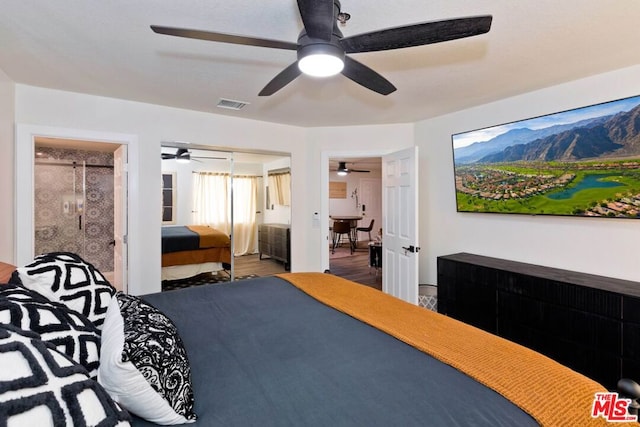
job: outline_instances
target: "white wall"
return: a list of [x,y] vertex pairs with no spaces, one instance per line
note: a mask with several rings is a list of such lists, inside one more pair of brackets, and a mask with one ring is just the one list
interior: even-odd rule
[[15,241],[14,234],[14,188],[15,184],[14,155],[14,84],[0,69],[0,152],[3,154],[0,157],[0,199],[4,202],[3,207],[0,211],[0,261],[10,263],[14,263],[14,245]]
[[329,198],[329,214],[338,216],[343,215],[352,216],[361,214],[361,207],[356,205],[356,200],[354,196],[354,191],[358,188],[359,182],[359,178],[355,174],[351,174],[344,176],[336,176],[335,172],[330,172],[329,181],[332,182],[337,182],[346,183],[346,198]]
[[[140,215],[129,224],[129,228],[134,228],[140,242],[130,245],[129,264],[136,263],[140,270],[139,277],[130,278],[129,291],[134,294],[143,294],[160,290],[160,235],[161,219],[157,212],[161,202],[159,189],[161,140],[186,140],[195,144],[225,146],[248,149],[259,148],[291,153],[292,159],[292,175],[305,176],[308,162],[305,141],[306,130],[300,128],[248,120],[121,100],[20,85],[16,85],[15,119],[17,123],[77,129],[134,134],[138,137],[138,163],[129,165],[130,173],[137,174],[137,194],[132,196],[140,199]],[[318,260],[310,256],[306,247],[305,230],[310,226],[303,208],[292,213],[292,229],[303,231],[292,236],[292,269],[318,271]],[[306,206],[309,193],[304,179],[292,183],[292,198],[302,206]]]
[[640,94],[640,65],[610,73],[591,77],[425,121],[416,124],[416,139],[420,152],[420,228],[421,252],[420,275],[421,283],[437,283],[436,256],[460,252],[467,252],[636,281],[640,281],[640,220],[625,219],[557,217],[467,213],[456,213],[451,138],[452,134]]

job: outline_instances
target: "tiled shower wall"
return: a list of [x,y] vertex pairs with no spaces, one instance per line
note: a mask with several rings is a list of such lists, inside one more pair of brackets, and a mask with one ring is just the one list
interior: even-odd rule
[[[114,240],[114,200],[113,153],[45,147],[36,147],[35,177],[34,181],[35,239],[35,254],[59,251],[73,252],[78,254],[103,272],[113,272],[113,247],[110,243]],[[89,165],[107,165],[112,167],[86,167],[86,200],[82,196],[83,172],[82,161]],[[64,163],[69,165],[48,165],[44,162]],[[76,192],[72,191],[75,176]],[[77,166],[71,164],[75,161]]]

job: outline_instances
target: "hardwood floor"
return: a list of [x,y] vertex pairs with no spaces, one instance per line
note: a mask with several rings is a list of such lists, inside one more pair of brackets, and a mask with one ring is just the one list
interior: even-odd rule
[[[382,272],[368,267],[368,259],[369,255],[366,243],[362,243],[351,256],[348,247],[344,247],[336,248],[336,254],[332,257],[330,253],[330,272],[338,276],[381,290],[382,288]],[[235,257],[235,276],[241,276],[253,274],[260,276],[268,276],[285,272],[284,265],[282,262],[266,258],[260,260],[258,254]]]
[[[348,248],[336,248],[336,252],[339,256],[330,257],[330,272],[335,275],[381,290],[382,290],[382,271],[369,267],[369,255],[368,248],[365,241],[356,250],[351,256]],[[339,253],[344,251],[344,254]]]
[[283,263],[279,261],[265,257],[261,261],[258,254],[252,254],[250,255],[246,255],[235,257],[235,276],[244,276],[252,274],[263,277],[264,276],[268,276],[286,272]]

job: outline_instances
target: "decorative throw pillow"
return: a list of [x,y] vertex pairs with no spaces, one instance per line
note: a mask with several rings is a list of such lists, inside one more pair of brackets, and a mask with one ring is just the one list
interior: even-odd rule
[[118,292],[109,306],[102,332],[102,345],[98,380],[108,392],[114,400],[132,413],[155,423],[165,425],[194,422],[196,418],[193,408],[194,400],[191,382],[190,366],[183,343],[173,322],[159,310],[136,297]]
[[0,287],[0,324],[11,324],[19,328],[32,331],[39,334],[42,340],[53,344],[57,350],[67,355],[76,362],[84,366],[92,377],[96,377],[98,372],[100,345],[100,332],[85,316],[70,309],[63,304],[51,301],[36,292],[11,284]]
[[102,324],[110,301],[116,290],[94,266],[75,254],[64,252],[56,252],[37,256],[31,264],[18,268],[11,278],[10,283],[14,283],[36,291],[53,301],[59,301],[74,310],[83,314],[99,328]]
[[1,368],[0,383],[0,425],[7,426],[90,426],[129,426],[130,415],[116,404],[96,381],[89,379],[85,369],[54,349],[51,345],[39,339],[38,335],[31,331],[24,331],[9,325],[0,325],[0,364]]

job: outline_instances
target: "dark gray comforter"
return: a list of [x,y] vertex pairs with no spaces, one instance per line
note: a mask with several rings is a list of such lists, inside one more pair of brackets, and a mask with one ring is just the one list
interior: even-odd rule
[[163,254],[168,253],[192,250],[196,250],[200,248],[200,238],[199,234],[191,230],[185,226],[169,226],[161,228],[161,249]]
[[[195,426],[519,426],[537,425],[532,418],[498,394],[456,370],[378,330],[318,302],[282,279],[271,277],[198,287],[144,296],[145,300],[165,312],[175,323],[184,341],[191,364],[195,398],[195,410],[199,418]],[[142,420],[134,419],[134,426],[152,425]]]

